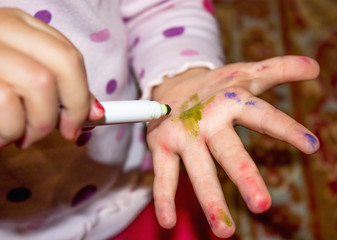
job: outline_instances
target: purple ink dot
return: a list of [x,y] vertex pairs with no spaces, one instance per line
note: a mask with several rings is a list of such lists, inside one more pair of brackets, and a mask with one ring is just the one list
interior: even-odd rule
[[79,205],[85,201],[89,199],[96,193],[97,189],[97,187],[93,185],[87,185],[80,189],[73,199],[70,206],[75,207]]
[[91,137],[92,133],[90,132],[85,132],[81,134],[78,138],[76,142],[77,146],[85,146],[83,145],[87,144]]
[[256,105],[256,102],[254,101],[248,101],[244,104],[247,105]]
[[310,134],[306,133],[304,134],[306,138],[312,147],[315,147],[317,143],[317,139],[313,136]]
[[52,16],[50,12],[47,10],[41,10],[37,12],[36,12],[34,16],[36,18],[42,21],[47,24],[49,24],[51,20]]
[[180,55],[188,57],[200,55],[200,52],[196,50],[192,49],[186,49],[182,51],[181,50]]
[[110,30],[107,28],[104,29],[99,31],[91,34],[90,37],[91,41],[96,42],[104,42],[110,39],[111,33],[110,35]]
[[252,203],[251,200],[250,196],[247,194],[244,196],[245,203],[246,201],[247,206],[251,206]]
[[184,27],[175,27],[167,29],[163,32],[163,35],[167,38],[173,37],[177,36],[182,35],[185,29]]
[[7,200],[11,202],[21,202],[26,200],[30,198],[31,194],[31,191],[29,189],[22,187],[17,188],[13,189],[7,193]]
[[107,94],[111,94],[115,92],[117,88],[117,84],[118,85],[116,80],[114,79],[110,79],[112,80],[109,80],[106,86],[106,90]]
[[124,20],[122,21],[126,23],[132,19],[132,17],[125,17],[121,20]]
[[237,97],[237,94],[234,92],[226,92],[225,94],[225,98],[232,99]]

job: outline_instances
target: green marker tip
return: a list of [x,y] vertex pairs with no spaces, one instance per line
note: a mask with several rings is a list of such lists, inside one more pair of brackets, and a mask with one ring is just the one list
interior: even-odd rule
[[165,105],[167,109],[166,115],[169,115],[171,111],[171,107],[169,105],[165,104]]

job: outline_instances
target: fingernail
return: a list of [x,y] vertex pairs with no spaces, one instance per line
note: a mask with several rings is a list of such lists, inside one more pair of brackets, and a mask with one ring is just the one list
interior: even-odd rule
[[89,115],[89,120],[94,121],[98,120],[104,116],[105,114],[105,110],[103,106],[101,104],[96,98],[95,100],[92,107],[91,108]]
[[105,113],[105,109],[104,108],[101,104],[96,98],[95,100],[95,107],[97,111],[98,114],[101,115]]

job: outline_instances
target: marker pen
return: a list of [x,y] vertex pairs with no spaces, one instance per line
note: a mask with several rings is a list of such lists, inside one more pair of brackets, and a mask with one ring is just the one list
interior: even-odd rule
[[157,119],[170,113],[171,109],[168,105],[162,104],[155,101],[145,100],[131,100],[129,101],[104,101],[100,102],[105,110],[105,116],[101,119],[97,121],[93,122],[89,121],[85,122],[84,127],[91,127],[99,125],[109,125],[114,124],[125,123],[146,122],[152,120]]

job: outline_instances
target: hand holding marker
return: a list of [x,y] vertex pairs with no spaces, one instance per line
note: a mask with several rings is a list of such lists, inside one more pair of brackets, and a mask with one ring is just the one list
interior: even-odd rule
[[128,123],[145,122],[156,119],[160,118],[162,116],[168,115],[171,111],[169,105],[159,103],[155,101],[143,100],[132,100],[128,101],[106,101],[101,102],[101,104],[105,110],[105,116],[100,120],[93,122],[88,121],[84,123],[84,127],[91,127],[101,125],[107,125],[123,123]]

